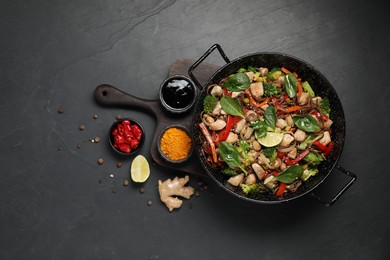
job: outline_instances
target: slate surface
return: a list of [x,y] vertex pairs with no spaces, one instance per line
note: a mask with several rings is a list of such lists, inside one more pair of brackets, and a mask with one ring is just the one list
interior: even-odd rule
[[[0,1],[0,102],[2,123],[0,127],[0,259],[309,259],[389,259],[390,219],[388,183],[389,121],[389,95],[388,78],[390,50],[388,4],[384,1],[250,1],[159,1],[155,0],[133,1]],[[309,196],[278,206],[259,205],[241,201],[221,190],[207,178],[191,177],[190,183],[201,195],[185,201],[181,209],[170,213],[159,200],[156,181],[183,175],[179,170],[166,169],[154,164],[150,153],[153,138],[147,138],[140,152],[151,162],[151,175],[146,184],[123,186],[122,181],[129,177],[129,168],[133,158],[119,158],[110,149],[107,138],[108,130],[118,114],[131,117],[143,123],[147,136],[152,137],[157,125],[155,119],[147,113],[136,110],[102,107],[94,101],[93,93],[96,86],[105,83],[144,99],[158,100],[158,86],[166,78],[172,63],[178,58],[198,59],[213,43],[220,43],[230,59],[259,51],[273,51],[287,53],[301,58],[318,68],[333,84],[343,104],[347,123],[347,134],[340,165],[357,174],[358,180],[332,207],[325,207]],[[331,192],[346,179],[337,172],[321,187],[323,192]],[[224,61],[218,55],[208,58],[207,63],[222,65]],[[200,190],[199,180],[207,184],[207,190]],[[89,142],[96,136],[103,138],[100,143]],[[96,163],[101,156],[105,161],[103,165]],[[115,167],[118,161],[124,162],[121,168]],[[80,124],[85,124],[85,130],[79,131]],[[61,114],[57,112],[61,106],[65,111]],[[145,193],[138,192],[143,186]]]

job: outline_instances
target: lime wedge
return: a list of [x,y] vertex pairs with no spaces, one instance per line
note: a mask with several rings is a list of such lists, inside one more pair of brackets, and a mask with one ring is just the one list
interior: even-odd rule
[[267,134],[266,136],[261,138],[257,138],[260,144],[266,147],[273,147],[281,143],[282,140],[284,135],[285,134],[281,133],[267,132]]
[[140,155],[136,156],[138,157],[135,157],[131,165],[130,174],[131,172],[131,178],[134,182],[138,183],[142,183],[146,181],[148,178],[150,174],[150,170],[148,162],[144,156]]

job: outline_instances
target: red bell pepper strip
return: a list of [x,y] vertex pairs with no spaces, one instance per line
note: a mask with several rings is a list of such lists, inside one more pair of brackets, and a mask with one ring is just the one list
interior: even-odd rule
[[234,125],[238,123],[242,118],[243,117],[235,116],[228,115],[228,117],[225,129],[220,132],[219,134],[218,143],[226,140],[230,132]]
[[285,160],[285,163],[288,165],[292,165],[296,164],[300,161],[309,153],[309,149],[307,149],[300,154],[294,159],[288,158]]
[[326,150],[324,154],[326,156],[328,156],[332,149],[333,149],[334,143],[332,142],[331,141],[328,145]]
[[139,142],[142,136],[142,131],[140,127],[136,125],[132,125],[131,127],[132,133],[133,133],[135,138],[136,138]]
[[279,186],[278,190],[276,194],[276,196],[281,197],[284,193],[284,192],[286,189],[286,183],[281,182]]
[[318,147],[321,151],[325,153],[327,151],[327,147],[321,143],[317,140],[313,142],[314,145]]

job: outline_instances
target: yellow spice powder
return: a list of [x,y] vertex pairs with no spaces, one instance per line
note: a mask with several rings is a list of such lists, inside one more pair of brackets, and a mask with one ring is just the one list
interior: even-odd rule
[[191,139],[185,131],[179,128],[173,127],[165,131],[161,138],[160,143],[161,150],[169,159],[174,160],[180,160],[185,159],[188,155],[191,149],[192,143]]

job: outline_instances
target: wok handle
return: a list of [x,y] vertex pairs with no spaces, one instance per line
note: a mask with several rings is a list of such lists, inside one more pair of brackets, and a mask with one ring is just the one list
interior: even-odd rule
[[133,108],[148,112],[149,113],[156,117],[156,114],[159,109],[160,104],[159,100],[148,100],[136,97],[129,94],[118,89],[111,85],[107,84],[103,84],[96,87],[94,94],[96,101],[101,105],[109,107],[114,107]]
[[336,169],[345,174],[351,178],[349,182],[345,185],[339,191],[330,201],[324,200],[314,193],[314,192],[310,194],[310,195],[318,200],[318,201],[326,206],[330,206],[334,204],[345,191],[356,181],[357,177],[355,174],[345,169],[339,165],[338,166],[337,164]]
[[202,90],[202,87],[200,83],[193,73],[193,72],[197,66],[201,64],[215,49],[218,49],[219,52],[222,57],[225,61],[226,63],[230,63],[230,61],[219,44],[215,44],[207,51],[188,69],[188,73],[191,78],[196,85],[196,86]]

